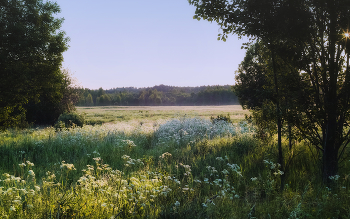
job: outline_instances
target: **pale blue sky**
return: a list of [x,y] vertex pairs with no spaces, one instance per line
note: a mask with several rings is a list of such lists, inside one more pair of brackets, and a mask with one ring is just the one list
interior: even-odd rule
[[103,88],[108,89],[115,87],[149,87],[161,84],[176,86],[190,86],[234,84],[234,73],[245,56],[245,50],[240,49],[244,40],[238,40],[237,36],[233,35],[228,38],[227,42],[217,41],[217,36],[219,32],[219,26],[215,23],[211,23],[202,20],[198,21],[193,19],[195,8],[188,4],[187,0],[76,0],[57,0],[62,12],[57,16],[66,18],[62,28],[71,39],[69,43],[70,47],[68,51],[64,53],[64,60],[63,67],[68,68],[83,87],[93,89]]

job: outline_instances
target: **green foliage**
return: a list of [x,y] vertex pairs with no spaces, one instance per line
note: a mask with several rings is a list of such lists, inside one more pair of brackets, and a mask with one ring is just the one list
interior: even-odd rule
[[161,85],[150,88],[117,88],[108,90],[104,90],[101,88],[98,90],[80,89],[81,96],[79,97],[78,106],[91,106],[90,102],[85,101],[89,94],[92,96],[94,102],[99,106],[115,105],[126,106],[157,106],[161,105],[165,106],[174,105],[226,105],[237,104],[237,97],[232,91],[230,86],[212,86],[190,87],[174,87]]
[[68,38],[65,38],[65,33],[59,30],[64,19],[55,18],[55,15],[60,11],[59,6],[55,3],[38,0],[6,0],[1,1],[0,14],[0,84],[0,127],[5,128],[13,126],[18,126],[25,117],[27,112],[31,111],[32,107],[26,107],[33,104],[42,101],[48,101],[43,105],[49,105],[49,102],[54,103],[60,102],[63,96],[61,91],[62,75],[60,69],[63,58],[62,53],[67,50],[67,46]]
[[53,86],[49,88],[45,87],[42,88],[40,95],[37,101],[32,100],[24,106],[26,110],[26,120],[31,123],[45,125],[53,125],[57,120],[60,115],[65,112],[73,112],[75,109],[75,104],[78,99],[78,94],[73,86],[71,77],[67,69],[62,69],[59,74],[56,82]]
[[94,105],[92,97],[93,96],[89,93],[85,100],[85,105],[88,106],[93,106]]
[[232,123],[229,113],[228,115],[223,115],[221,114],[216,117],[211,116],[210,119],[212,123],[216,123],[220,121],[224,121],[228,123]]
[[65,113],[61,114],[58,118],[58,120],[55,125],[55,128],[60,130],[63,128],[69,128],[78,126],[82,128],[85,122],[84,116],[75,112],[70,112],[72,113]]
[[[339,162],[345,149],[349,144],[350,98],[348,94],[350,90],[349,51],[349,41],[348,37],[350,2],[346,0],[332,1],[334,0],[317,1],[307,0],[303,1],[287,0],[278,1],[252,0],[243,1],[237,0],[230,1],[222,0],[211,1],[191,0],[188,2],[196,7],[195,18],[201,18],[218,23],[222,30],[221,39],[225,40],[228,34],[232,33],[257,39],[265,47],[262,61],[257,57],[257,63],[268,68],[263,74],[266,80],[264,84],[268,89],[270,84],[274,84],[274,95],[267,99],[276,105],[276,118],[279,136],[281,135],[281,128],[283,120],[296,127],[303,138],[308,140],[323,153],[322,173],[324,182],[330,184],[330,178],[338,173]],[[252,72],[247,71],[249,80],[254,82]],[[243,93],[246,99],[243,104],[257,101],[249,101],[247,93]],[[251,94],[254,94],[254,88],[248,84],[250,90]]]

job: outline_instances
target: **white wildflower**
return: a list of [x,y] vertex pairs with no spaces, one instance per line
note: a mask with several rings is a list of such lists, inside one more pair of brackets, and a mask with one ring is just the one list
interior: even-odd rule
[[33,170],[29,170],[28,173],[30,176],[35,177],[35,174]]

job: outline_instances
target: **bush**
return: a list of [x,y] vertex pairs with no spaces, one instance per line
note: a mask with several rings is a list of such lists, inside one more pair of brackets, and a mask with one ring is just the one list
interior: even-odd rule
[[224,121],[228,123],[232,123],[229,113],[227,116],[220,114],[222,115],[218,115],[215,119],[215,117],[211,116],[210,120],[211,120],[213,124],[220,121]]
[[77,112],[72,112],[70,113],[64,113],[59,116],[58,120],[55,124],[55,127],[56,129],[69,128],[77,126],[83,127],[83,126],[85,122],[84,116],[76,113]]

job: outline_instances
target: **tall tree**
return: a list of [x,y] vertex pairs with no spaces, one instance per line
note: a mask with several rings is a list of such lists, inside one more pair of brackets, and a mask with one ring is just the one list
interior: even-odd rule
[[[350,140],[349,137],[350,133],[349,129],[350,91],[349,81],[350,73],[346,60],[349,52],[344,33],[348,32],[350,9],[350,2],[346,0],[324,0],[320,1],[310,0],[248,0],[244,1],[238,0],[229,1],[223,0],[190,0],[189,2],[196,7],[195,18],[218,22],[223,32],[219,34],[219,38],[225,40],[228,34],[233,33],[263,40],[269,47],[272,59],[276,59],[279,48],[285,48],[290,57],[284,56],[285,62],[299,70],[300,81],[298,88],[301,92],[294,96],[293,103],[299,106],[290,110],[294,116],[295,122],[300,132],[317,148],[323,152],[323,161],[322,174],[324,182],[329,181],[329,177],[337,174],[339,160]],[[287,84],[280,84],[275,90],[280,97],[279,88]],[[277,73],[273,78],[278,83]],[[274,72],[278,70],[276,66]]]
[[[48,2],[43,3],[43,0],[2,0],[0,3],[0,100],[0,127],[6,127],[16,125],[21,119],[25,118],[25,109],[23,106],[31,100],[39,101],[43,89],[55,89],[62,78],[60,67],[63,59],[62,53],[67,50],[67,40],[63,31],[59,30],[64,19],[55,18],[54,15],[60,11],[59,7],[56,3]],[[55,97],[61,98],[62,94]]]
[[86,98],[85,101],[86,106],[93,106],[94,105],[92,95],[89,93]]

